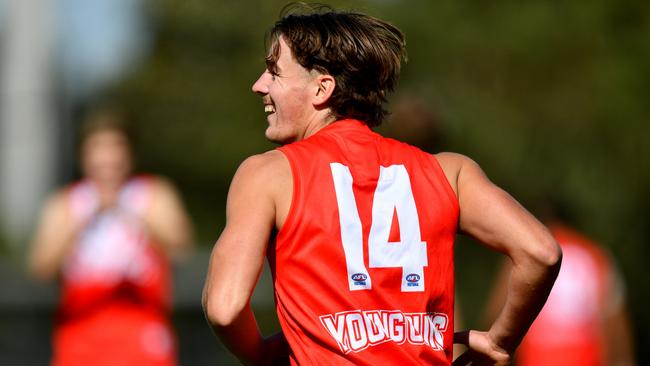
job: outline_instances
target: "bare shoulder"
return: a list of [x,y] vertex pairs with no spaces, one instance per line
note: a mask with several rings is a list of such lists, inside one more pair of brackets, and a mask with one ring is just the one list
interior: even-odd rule
[[476,164],[472,159],[462,154],[451,152],[441,152],[433,155],[438,159],[443,169],[456,169],[454,168],[460,169],[463,165],[468,164]]
[[[230,219],[236,218],[238,213],[244,213],[249,222],[251,215],[261,215],[274,218],[276,226],[283,224],[291,200],[292,188],[292,175],[288,159],[278,149],[249,157],[241,163],[234,176],[229,190],[227,208],[227,215]],[[254,208],[254,213],[248,212],[249,208]]]
[[43,207],[42,212],[43,215],[51,217],[54,216],[61,217],[66,215],[67,211],[68,192],[67,189],[60,189],[49,196],[46,200]]
[[235,193],[241,189],[245,191],[253,190],[262,193],[269,193],[274,199],[279,198],[285,194],[287,190],[291,188],[292,177],[289,162],[285,155],[278,150],[272,150],[264,153],[251,156],[245,159],[239,166],[231,184],[231,193]]
[[268,182],[276,179],[291,172],[288,160],[279,150],[272,150],[261,154],[253,155],[245,159],[240,165],[235,175],[235,179],[265,180]]
[[162,176],[152,176],[148,177],[150,182],[151,182],[151,186],[156,194],[173,194],[176,192],[176,188],[173,182],[169,178]]
[[480,169],[476,163],[473,160],[466,156],[461,154],[450,152],[441,152],[434,155],[444,172],[447,179],[454,190],[458,195],[458,183],[461,172],[464,170]]
[[240,169],[245,168],[251,168],[260,169],[271,168],[271,170],[280,168],[284,167],[289,168],[289,164],[286,158],[283,153],[278,150],[271,150],[263,153],[250,156],[243,161],[240,166]]
[[48,197],[42,207],[38,224],[33,241],[33,247],[38,247],[49,244],[51,239],[60,236],[60,233],[64,232],[73,226],[76,221],[71,219],[68,206],[68,191],[65,189],[61,189]]
[[153,176],[149,178],[153,204],[150,206],[149,213],[157,217],[164,216],[167,214],[173,214],[180,210],[184,211],[180,192],[172,181],[163,176]]

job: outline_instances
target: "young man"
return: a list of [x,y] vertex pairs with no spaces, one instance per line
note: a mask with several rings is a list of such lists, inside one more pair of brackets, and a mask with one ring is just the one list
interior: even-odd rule
[[[413,147],[375,134],[369,127],[380,124],[387,113],[382,106],[397,80],[405,51],[403,34],[392,25],[365,14],[330,11],[284,15],[270,32],[267,68],[252,87],[262,97],[268,124],[266,138],[284,145],[279,149],[245,159],[233,179],[227,202],[227,223],[213,250],[202,301],[208,320],[224,344],[245,364],[268,364],[278,361],[324,365],[451,364],[454,292],[453,241],[458,230],[511,257],[514,264],[508,299],[500,316],[486,333],[472,330],[456,337],[470,348],[458,361],[505,365],[546,299],[559,268],[561,251],[544,227],[505,192],[493,185],[474,162],[461,155],[446,153],[431,155]],[[274,275],[275,297],[282,332],[265,340],[261,337],[249,302],[267,254]]]

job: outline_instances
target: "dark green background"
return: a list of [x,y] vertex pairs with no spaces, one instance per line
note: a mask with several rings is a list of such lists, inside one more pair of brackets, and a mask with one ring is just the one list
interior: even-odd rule
[[[641,1],[459,1],[387,1],[331,2],[338,7],[363,11],[392,22],[406,33],[409,58],[392,102],[417,98],[433,119],[436,135],[428,146],[431,151],[450,150],[468,155],[478,162],[492,179],[528,207],[534,206],[541,198],[552,197],[573,212],[574,226],[604,244],[615,257],[626,280],[640,361],[650,362],[648,352],[642,348],[650,342],[645,331],[650,321],[645,310],[650,308],[650,283],[646,270],[650,256],[650,142],[650,3]],[[276,19],[285,1],[228,1],[168,0],[151,2],[158,38],[151,59],[114,91],[136,114],[141,139],[140,158],[141,168],[170,176],[180,187],[197,226],[199,243],[211,245],[223,226],[226,191],[235,168],[246,156],[274,148],[262,137],[266,123],[260,99],[249,88],[263,70],[264,32]],[[467,239],[458,242],[458,286],[468,324],[477,324],[497,261],[495,256]],[[397,117],[381,130],[389,133],[401,130]]]
[[[649,337],[650,280],[646,270],[650,256],[650,122],[650,2],[617,0],[550,2],[546,1],[377,0],[367,1],[331,2],[337,7],[363,11],[390,21],[406,33],[409,57],[395,94],[391,98],[392,105],[415,101],[429,127],[414,140],[433,152],[448,150],[465,154],[476,160],[493,180],[530,208],[548,197],[564,205],[572,215],[574,226],[603,244],[617,260],[627,285],[639,364],[650,364]],[[286,1],[185,0],[148,1],[155,32],[154,51],[135,73],[110,88],[105,94],[125,105],[133,114],[138,143],[139,169],[169,176],[180,189],[197,228],[197,245],[207,250],[223,228],[225,199],[230,180],[238,164],[246,157],[275,147],[262,136],[266,125],[261,101],[249,89],[264,67],[264,33],[275,20]],[[499,258],[468,239],[460,239],[457,246],[457,280],[467,325],[477,326]],[[176,315],[184,352],[213,354],[208,348],[218,342],[198,336],[190,324],[201,323],[197,302]],[[398,112],[380,132],[404,137],[406,116]],[[272,315],[262,325],[266,331],[276,326]]]

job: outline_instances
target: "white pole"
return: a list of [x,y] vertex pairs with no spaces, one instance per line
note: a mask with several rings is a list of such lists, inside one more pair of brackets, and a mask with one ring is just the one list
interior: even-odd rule
[[52,72],[54,32],[53,0],[9,0],[5,5],[5,25],[3,39],[4,48],[1,52],[0,68],[0,222],[2,229],[16,249],[30,234],[36,221],[38,210],[55,181],[57,157],[56,152],[55,110],[53,103]]

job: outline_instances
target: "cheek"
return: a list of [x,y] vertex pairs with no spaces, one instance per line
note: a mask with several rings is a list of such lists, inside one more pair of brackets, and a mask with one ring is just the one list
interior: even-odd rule
[[295,93],[288,94],[279,108],[282,114],[286,117],[298,117],[302,114],[305,109],[307,105],[307,99],[304,93],[294,92]]

